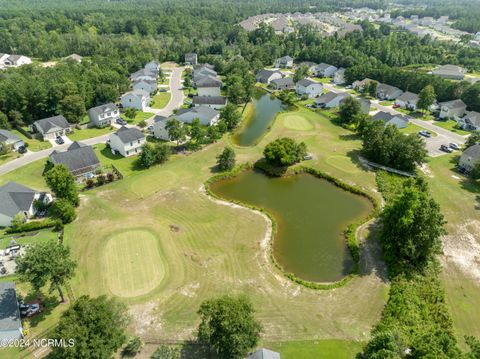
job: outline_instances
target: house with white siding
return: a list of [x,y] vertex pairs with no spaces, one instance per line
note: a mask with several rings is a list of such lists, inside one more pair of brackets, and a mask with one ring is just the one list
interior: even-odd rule
[[297,82],[295,86],[296,92],[298,95],[303,96],[305,95],[310,98],[315,97],[321,94],[323,90],[323,85],[320,83],[307,78],[306,78]]
[[116,120],[120,118],[120,112],[117,106],[113,103],[106,104],[94,107],[88,110],[88,115],[92,125],[95,127],[101,128],[110,126],[117,121]]
[[150,105],[151,99],[149,93],[143,90],[135,90],[128,92],[121,96],[121,104],[123,108],[133,108],[138,110],[143,111]]
[[465,103],[460,99],[449,101],[439,103],[440,111],[439,118],[444,119],[452,119],[458,122],[460,118],[464,116],[467,107]]
[[123,157],[127,157],[138,154],[142,151],[142,147],[144,146],[146,141],[146,137],[142,131],[135,127],[129,128],[122,126],[119,130],[114,133],[110,135],[108,143],[109,143],[111,150],[113,154],[119,154],[123,156]]
[[335,73],[338,69],[334,66],[329,64],[323,63],[319,63],[315,68],[315,75],[318,77],[333,77]]
[[61,115],[39,120],[34,122],[32,126],[32,130],[38,134],[44,140],[54,140],[58,137],[63,136],[67,134],[71,131],[71,126],[65,118],[64,116]]

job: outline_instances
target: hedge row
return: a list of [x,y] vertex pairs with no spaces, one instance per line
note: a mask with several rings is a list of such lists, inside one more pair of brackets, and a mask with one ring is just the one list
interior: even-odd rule
[[60,221],[48,218],[41,221],[35,221],[27,222],[15,227],[9,227],[4,231],[8,234],[26,232],[53,227],[62,227],[62,225]]

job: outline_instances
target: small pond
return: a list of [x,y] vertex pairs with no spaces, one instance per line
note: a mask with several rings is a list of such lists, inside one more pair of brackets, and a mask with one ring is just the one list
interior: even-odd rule
[[374,207],[368,199],[344,190],[325,180],[317,178],[309,174],[303,174],[280,178],[271,178],[258,171],[246,171],[233,178],[219,181],[211,184],[211,190],[217,195],[227,200],[234,200],[263,208],[273,215],[277,223],[277,232],[273,245],[273,251],[275,258],[285,271],[293,273],[301,279],[318,282],[330,282],[339,280],[351,272],[353,260],[347,247],[343,233],[349,224],[365,218]]
[[272,96],[268,93],[260,90],[257,90],[252,101],[254,108],[254,113],[251,118],[247,119],[248,122],[241,128],[239,132],[235,134],[233,138],[235,143],[242,146],[250,146],[255,144],[265,133],[279,111],[283,110],[284,106],[280,100]]

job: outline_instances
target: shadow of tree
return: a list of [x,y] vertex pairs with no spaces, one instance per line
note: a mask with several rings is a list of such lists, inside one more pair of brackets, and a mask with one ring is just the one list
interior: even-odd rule
[[35,327],[44,320],[49,317],[51,313],[57,306],[61,304],[60,300],[56,293],[49,295],[44,295],[40,292],[31,291],[24,299],[24,303],[40,303],[42,310],[42,312],[33,316],[28,319],[31,327]]
[[189,341],[182,346],[181,353],[181,359],[216,359],[219,357],[215,353],[206,346],[195,341]]

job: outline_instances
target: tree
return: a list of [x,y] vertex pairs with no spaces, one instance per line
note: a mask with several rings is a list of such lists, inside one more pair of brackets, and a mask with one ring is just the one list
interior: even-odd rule
[[51,205],[49,209],[49,213],[53,216],[61,220],[63,224],[68,224],[75,220],[76,216],[75,209],[71,203],[67,199],[59,198]]
[[138,157],[138,160],[141,166],[147,168],[151,167],[155,162],[156,158],[155,157],[155,149],[153,145],[149,143],[147,143],[143,146],[142,151]]
[[390,263],[390,267],[399,270],[415,268],[422,269],[432,257],[440,252],[441,244],[439,237],[446,233],[444,227],[445,221],[438,204],[430,197],[426,181],[422,177],[415,180],[410,179],[405,182],[402,192],[387,205],[382,213],[383,227],[381,234],[381,240],[386,260]]
[[70,257],[70,249],[54,241],[50,241],[42,243],[34,244],[26,251],[25,255],[17,259],[17,273],[21,276],[22,280],[29,282],[32,286],[34,290],[38,291],[48,283],[50,283],[49,292],[57,289],[63,303],[65,300],[61,287],[63,286],[74,276],[76,264]]
[[192,86],[192,81],[190,77],[188,76],[187,75],[184,79],[183,86],[186,88],[191,88]]
[[63,98],[60,102],[60,107],[61,111],[67,120],[72,123],[78,123],[82,119],[86,112],[85,105],[84,101],[82,97],[78,95],[70,95]]
[[61,164],[60,165],[56,165],[45,173],[45,180],[48,186],[55,195],[57,199],[65,199],[75,206],[78,206],[79,202],[78,190],[75,183],[75,179],[65,165]]
[[169,158],[171,154],[171,147],[164,143],[159,143],[155,145],[155,162],[161,164],[167,161]]
[[467,148],[476,144],[480,143],[480,131],[476,130],[478,131],[472,131],[470,135],[467,139],[464,149],[468,149]]
[[209,126],[207,129],[207,136],[209,141],[211,142],[215,142],[220,139],[222,135],[220,131],[219,126]]
[[220,119],[224,121],[226,125],[228,130],[230,131],[236,128],[240,122],[241,118],[241,115],[237,109],[236,105],[230,103],[220,110]]
[[307,65],[303,64],[301,66],[296,69],[293,79],[295,83],[307,77],[309,73],[309,69]]
[[0,111],[0,129],[7,129],[7,131],[11,127],[7,117],[4,113]]
[[230,359],[243,358],[247,355],[249,351],[257,345],[261,326],[254,317],[254,310],[251,303],[247,297],[243,296],[235,297],[226,295],[218,298],[207,300],[202,303],[198,312],[201,318],[201,322],[198,331],[198,338],[200,341],[208,344],[215,349],[220,358]]
[[175,119],[168,120],[165,128],[168,131],[169,139],[177,142],[177,146],[186,139],[186,129],[181,122],[174,118]]
[[133,357],[139,353],[143,345],[143,343],[141,339],[137,336],[136,337],[132,337],[128,342],[122,352],[123,356],[126,356]]
[[478,82],[466,89],[462,96],[461,95],[462,100],[466,103],[471,110],[475,111],[480,112],[480,82],[479,84]]
[[137,110],[133,108],[127,108],[125,111],[125,117],[127,117],[129,119],[134,119],[136,116]]
[[194,148],[199,148],[200,146],[204,141],[205,135],[205,131],[203,127],[201,126],[200,121],[198,118],[194,118],[196,119],[193,119],[191,124],[189,128],[189,135],[191,139],[191,144],[193,141]]
[[182,355],[180,348],[171,346],[161,345],[155,351],[150,358],[153,359],[181,359]]
[[217,156],[217,164],[218,168],[222,171],[230,170],[234,168],[235,164],[235,153],[232,147],[225,147],[222,153]]
[[91,298],[88,296],[81,296],[62,315],[54,332],[53,337],[58,340],[63,339],[67,344],[72,339],[75,345],[58,346],[54,347],[51,354],[53,358],[64,359],[96,359],[111,358],[116,351],[122,346],[126,339],[125,330],[128,320],[125,306],[116,300],[101,296],[97,298]]
[[274,166],[289,166],[302,161],[304,157],[307,153],[306,145],[302,142],[298,144],[292,139],[284,137],[276,140],[268,144],[265,148],[263,153],[268,163]]
[[436,97],[434,88],[430,85],[428,85],[422,89],[419,94],[419,98],[418,100],[417,107],[422,110],[427,111],[432,104],[436,101]]
[[359,101],[352,96],[347,96],[342,102],[340,106],[340,118],[343,123],[349,124],[355,121],[361,112],[361,105]]
[[378,84],[376,81],[368,81],[364,88],[364,91],[372,97],[376,97]]

